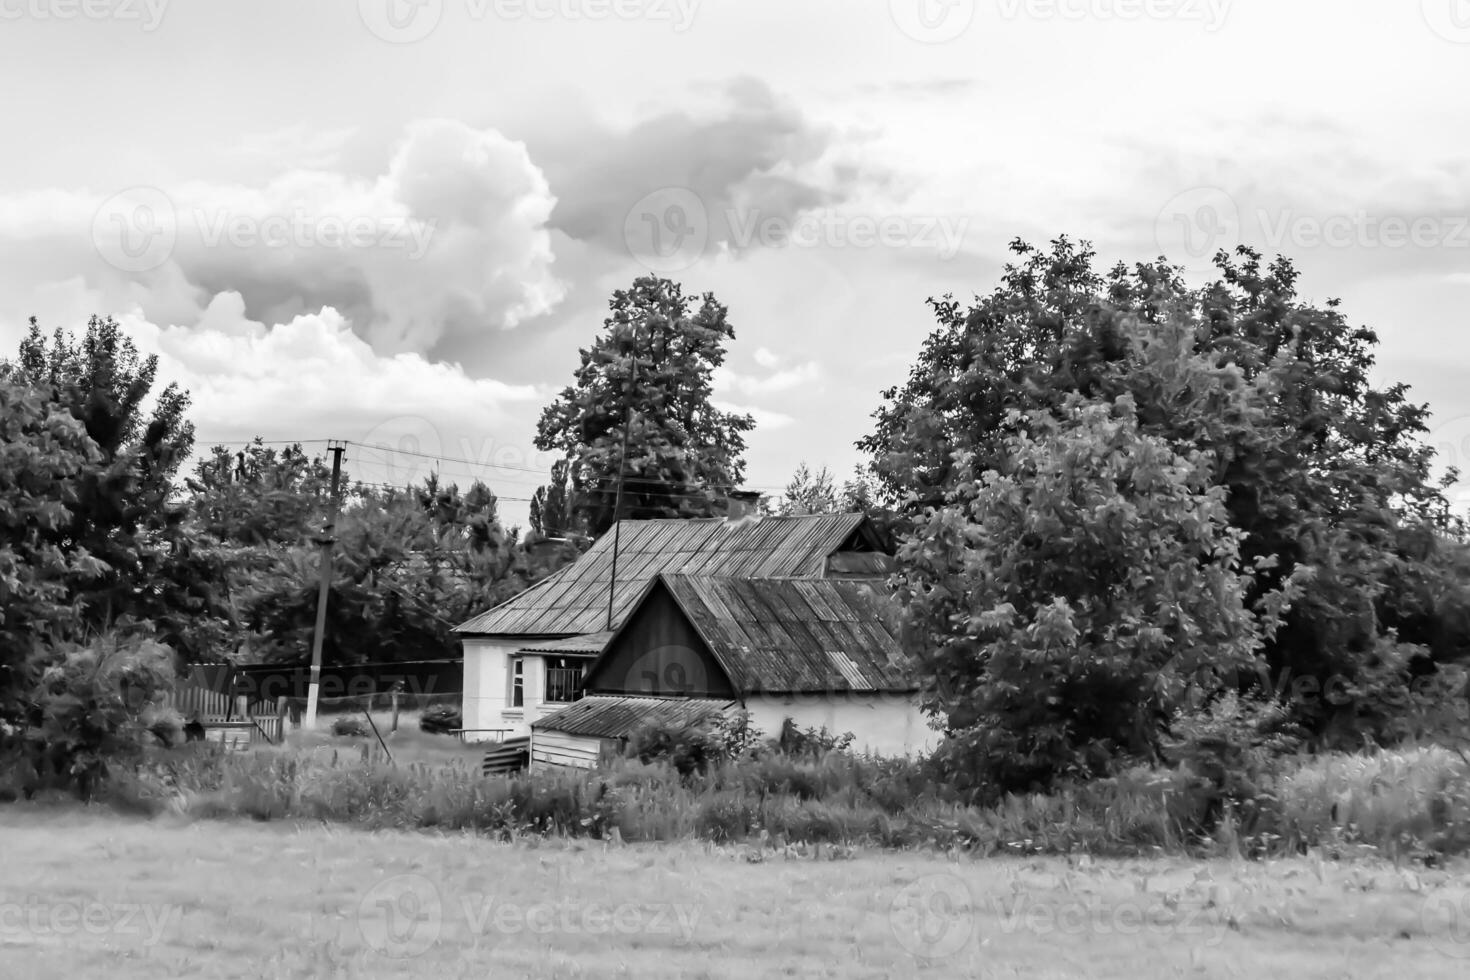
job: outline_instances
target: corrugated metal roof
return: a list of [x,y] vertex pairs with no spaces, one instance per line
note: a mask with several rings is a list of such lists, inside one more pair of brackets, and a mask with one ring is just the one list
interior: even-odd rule
[[541,653],[600,654],[614,634],[611,630],[587,634],[534,643],[523,647],[517,652]]
[[[612,627],[620,625],[653,578],[663,572],[753,578],[822,578],[828,558],[861,528],[876,539],[863,514],[841,514],[762,518],[620,521],[616,594],[613,603]],[[575,562],[525,592],[455,628],[461,634],[529,636],[562,636],[607,630],[614,533],[607,532]]]
[[909,691],[917,689],[913,661],[899,642],[898,609],[890,594],[876,582],[845,580],[747,579],[666,574],[659,577],[741,694],[852,691]]
[[532,729],[549,729],[570,734],[609,738],[626,737],[642,725],[652,721],[673,726],[702,723],[738,706],[732,701],[709,699],[677,699],[673,698],[588,696],[568,706],[536,720],[532,725]]

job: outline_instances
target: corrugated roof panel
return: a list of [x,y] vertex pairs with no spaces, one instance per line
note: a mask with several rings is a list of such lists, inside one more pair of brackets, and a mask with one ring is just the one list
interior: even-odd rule
[[[620,624],[644,586],[661,572],[696,572],[703,575],[728,577],[815,578],[825,574],[827,558],[865,524],[860,514],[843,514],[733,520],[713,519],[622,521],[618,531],[618,588],[613,611],[613,626]],[[456,633],[531,636],[589,632],[607,628],[606,603],[612,568],[613,533],[604,534],[584,556],[542,583],[457,627]],[[624,592],[624,580],[638,585]]]
[[652,722],[674,726],[702,723],[737,707],[735,702],[713,699],[684,699],[645,697],[614,697],[590,695],[560,710],[540,718],[531,725],[534,730],[548,729],[569,734],[609,738],[627,737],[644,724]]
[[741,692],[789,693],[852,689],[862,691],[915,690],[912,661],[885,623],[893,601],[886,591],[869,582],[849,580],[806,580],[718,578],[665,574],[660,579]]

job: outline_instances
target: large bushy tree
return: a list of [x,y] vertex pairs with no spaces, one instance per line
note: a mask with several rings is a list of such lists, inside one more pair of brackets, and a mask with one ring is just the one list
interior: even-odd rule
[[1433,451],[1422,441],[1428,409],[1409,400],[1406,386],[1375,387],[1370,380],[1376,335],[1349,324],[1335,302],[1315,306],[1298,297],[1296,269],[1284,258],[1266,265],[1250,248],[1216,256],[1217,279],[1197,289],[1184,284],[1180,270],[1161,261],[1097,272],[1090,248],[1060,238],[1046,251],[1018,242],[998,288],[966,307],[951,297],[930,301],[937,322],[905,384],[887,391],[872,434],[862,441],[887,492],[906,500],[914,518],[925,523],[926,508],[944,509],[967,474],[1004,470],[1021,419],[1058,418],[1075,399],[1103,405],[1131,397],[1139,432],[1186,456],[1197,449],[1209,453],[1211,485],[1222,488],[1229,526],[1239,533],[1246,606],[1261,617],[1292,585],[1301,589],[1262,652],[1272,684],[1289,688],[1308,676],[1321,686],[1333,680],[1352,703],[1300,700],[1293,707],[1320,733],[1346,712],[1359,722],[1378,685],[1402,682],[1406,655],[1431,644],[1444,657],[1461,656],[1470,638],[1446,629],[1446,610],[1462,601],[1463,589],[1448,572],[1443,542],[1459,530],[1430,471]]
[[[755,426],[752,417],[719,410],[712,402],[712,372],[724,362],[726,342],[735,336],[725,308],[710,293],[697,300],[684,296],[677,282],[645,276],[612,296],[603,332],[582,354],[574,380],[541,415],[535,444],[543,451],[560,451],[569,462],[570,521],[597,536],[611,526],[619,478],[624,475],[623,518],[709,516],[716,511],[719,498],[743,479],[744,434]],[[626,425],[628,450],[625,460],[622,449]]]

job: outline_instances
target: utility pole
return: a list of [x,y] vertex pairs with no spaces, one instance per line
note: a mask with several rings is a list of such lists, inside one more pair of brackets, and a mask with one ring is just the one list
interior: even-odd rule
[[331,557],[332,547],[335,542],[333,535],[339,507],[339,488],[342,455],[346,446],[345,442],[329,440],[327,449],[333,456],[328,517],[322,537],[317,541],[321,546],[320,575],[306,711],[302,726],[309,730],[316,729],[327,604],[332,568]]
[[625,414],[614,510],[614,541],[612,559],[611,580],[608,599],[607,631],[613,630],[613,615],[620,537],[620,521],[622,509],[623,489],[632,413],[632,400],[636,387],[637,370],[636,337],[632,361],[632,366],[630,387],[625,405]]

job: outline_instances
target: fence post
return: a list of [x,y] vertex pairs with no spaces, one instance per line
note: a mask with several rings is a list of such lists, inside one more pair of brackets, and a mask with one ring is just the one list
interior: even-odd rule
[[391,733],[396,733],[399,726],[399,714],[400,706],[399,701],[401,688],[401,684],[395,683],[390,690],[392,709]]

